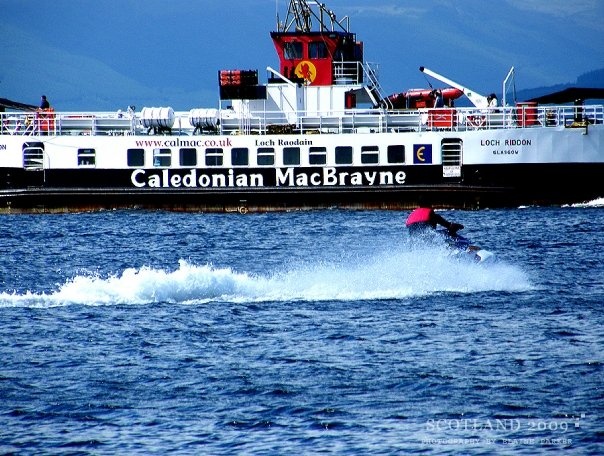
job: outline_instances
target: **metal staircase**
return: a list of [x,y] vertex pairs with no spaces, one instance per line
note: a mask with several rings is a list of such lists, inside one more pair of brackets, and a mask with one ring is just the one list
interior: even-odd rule
[[385,96],[377,74],[377,66],[367,63],[363,63],[363,70],[369,84],[368,87],[368,92],[373,102],[374,106],[380,106],[386,109],[393,109],[394,107],[391,101]]

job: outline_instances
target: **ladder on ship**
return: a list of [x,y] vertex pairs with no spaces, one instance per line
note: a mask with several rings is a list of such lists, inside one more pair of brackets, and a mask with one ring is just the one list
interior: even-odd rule
[[379,81],[376,68],[366,62],[363,66],[363,69],[369,83],[368,92],[373,102],[374,106],[381,106],[387,109],[393,109],[394,107],[392,103],[384,94],[383,89]]

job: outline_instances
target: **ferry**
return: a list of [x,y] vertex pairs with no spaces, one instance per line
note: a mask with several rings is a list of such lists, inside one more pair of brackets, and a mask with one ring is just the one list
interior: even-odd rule
[[[261,82],[259,69],[224,69],[217,73],[218,105],[181,112],[169,107],[130,107],[114,112],[64,112],[15,106],[0,113],[0,212],[59,212],[127,208],[220,212],[279,211],[326,208],[363,209],[408,209],[422,202],[445,208],[486,208],[574,203],[604,196],[604,106],[585,104],[591,92],[583,90],[579,101],[556,97],[557,104],[530,100],[519,102],[509,95],[514,76],[513,67],[501,83],[501,94],[485,96],[430,69],[418,68],[440,88],[413,89],[387,94],[379,82],[379,66],[365,61],[363,44],[350,29],[349,17],[338,18],[324,3],[304,0],[290,0],[285,18],[270,35],[278,55],[279,67],[266,67],[266,80]],[[467,107],[455,106],[465,99]]]

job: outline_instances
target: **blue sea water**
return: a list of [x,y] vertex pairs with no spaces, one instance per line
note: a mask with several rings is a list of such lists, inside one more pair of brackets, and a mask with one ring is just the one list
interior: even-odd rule
[[0,454],[481,454],[602,454],[604,435],[604,209],[601,199],[584,206],[441,212],[446,218],[465,224],[464,234],[496,254],[496,261],[480,264],[450,255],[443,246],[411,245],[403,228],[406,213],[390,211],[319,211],[239,215],[137,211],[1,216],[0,309]]

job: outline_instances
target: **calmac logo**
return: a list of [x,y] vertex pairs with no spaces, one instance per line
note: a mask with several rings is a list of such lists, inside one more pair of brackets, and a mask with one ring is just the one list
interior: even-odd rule
[[317,75],[317,70],[315,66],[311,61],[307,60],[302,60],[304,61],[299,62],[295,69],[295,74],[300,78],[306,80],[310,84],[316,79]]
[[413,164],[432,164],[432,144],[413,144]]

